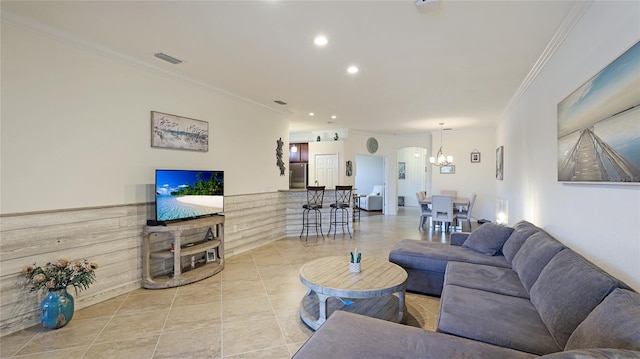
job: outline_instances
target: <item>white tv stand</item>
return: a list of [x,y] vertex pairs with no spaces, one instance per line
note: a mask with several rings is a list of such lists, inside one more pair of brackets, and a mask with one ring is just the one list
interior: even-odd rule
[[[224,216],[214,216],[156,226],[146,226],[145,230],[143,248],[143,277],[142,284],[143,288],[155,289],[175,287],[195,282],[209,277],[221,271],[224,266]],[[153,279],[150,272],[152,258],[165,260],[173,258],[173,276],[160,276]],[[205,263],[197,263],[194,269],[182,272],[182,257],[191,256],[201,253],[205,253],[205,259],[208,251],[213,249],[213,261],[205,261]],[[173,237],[174,245],[174,250],[168,249],[152,251],[151,241],[164,233],[168,233]],[[200,228],[206,229],[204,239],[200,242],[185,244],[181,243],[181,232]]]

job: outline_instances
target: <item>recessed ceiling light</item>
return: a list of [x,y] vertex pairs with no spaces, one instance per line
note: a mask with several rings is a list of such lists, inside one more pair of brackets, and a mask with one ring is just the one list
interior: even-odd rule
[[336,119],[338,117],[336,115],[332,115],[331,117],[332,119]]
[[323,46],[327,45],[328,41],[327,37],[326,37],[323,35],[319,35],[314,38],[314,43],[318,46]]
[[312,111],[311,113],[310,111],[309,116],[314,116],[315,115]]
[[359,71],[358,67],[357,67],[353,65],[351,66],[349,66],[347,70],[348,73],[353,74],[357,73]]

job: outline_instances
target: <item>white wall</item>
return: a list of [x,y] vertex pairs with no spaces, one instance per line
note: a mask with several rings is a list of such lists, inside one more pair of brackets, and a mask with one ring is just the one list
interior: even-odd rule
[[[225,194],[261,193],[288,188],[288,176],[280,176],[275,156],[277,138],[288,144],[288,122],[284,114],[129,61],[120,57],[70,41],[54,34],[42,34],[3,19],[2,26],[1,162],[1,213],[8,213],[136,203],[153,201],[154,168],[216,169],[225,171]],[[207,153],[150,148],[150,114],[152,110],[174,114],[209,122],[209,150]]]
[[415,194],[419,191],[426,191],[431,179],[427,177],[427,166],[430,166],[427,154],[427,149],[422,147],[406,147],[398,149],[397,154],[397,162],[405,162],[405,179],[399,180],[399,172],[395,177],[397,182],[398,192],[398,196],[404,196],[405,206],[418,206],[418,201]]
[[[453,156],[455,168],[455,174],[440,174],[439,167],[433,166],[432,185],[432,191],[428,191],[428,195],[436,194],[445,189],[457,190],[459,197],[468,197],[475,191],[477,197],[471,214],[472,218],[494,220],[495,206],[495,142],[494,129],[490,128],[481,129],[445,131],[443,137],[443,154]],[[475,150],[480,152],[480,163],[470,163],[470,154]],[[432,150],[434,154],[438,151],[440,140],[434,142]]]
[[526,219],[542,227],[561,241],[585,256],[614,275],[624,280],[636,290],[640,290],[640,186],[608,185],[577,185],[565,184],[557,182],[556,147],[557,104],[577,88],[610,63],[640,39],[640,1],[628,2],[594,2],[520,99],[505,113],[497,129],[496,146],[504,145],[505,154],[504,181],[498,181],[496,187],[497,195],[509,200],[509,222],[513,224],[521,219]]

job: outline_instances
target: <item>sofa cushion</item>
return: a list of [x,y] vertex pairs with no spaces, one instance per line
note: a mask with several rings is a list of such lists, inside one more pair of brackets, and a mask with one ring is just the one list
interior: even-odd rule
[[452,285],[447,285],[443,288],[437,327],[438,331],[502,346],[540,355],[559,351],[563,348],[558,346],[542,321],[530,300],[521,298]]
[[518,274],[525,288],[529,291],[537,279],[542,270],[556,254],[565,248],[561,243],[554,239],[545,232],[540,231],[530,236],[522,246],[515,256],[512,263],[513,268]]
[[640,350],[640,294],[628,290],[616,289],[607,296],[587,317],[576,329],[568,340],[565,350],[584,348],[615,348],[635,350]]
[[460,246],[464,243],[470,234],[469,232],[452,232],[450,236],[450,243],[451,245]]
[[466,248],[459,246],[453,246],[444,243],[424,241],[409,239],[404,239],[397,243],[390,252],[389,257],[390,261],[399,265],[404,268],[409,268],[440,273],[444,273],[446,266],[449,261],[458,261],[506,267],[510,267],[503,256],[487,256]]
[[493,256],[500,250],[505,242],[510,236],[514,229],[510,227],[501,226],[491,223],[486,223],[478,228],[470,234],[462,246],[486,255]]
[[403,325],[342,311],[336,311],[329,318],[302,346],[292,358],[297,359],[338,358],[371,358],[375,359],[402,358],[469,358],[471,352],[473,357],[484,358],[534,358],[534,355],[440,333],[429,332],[419,328]]
[[542,271],[539,277],[530,290],[531,301],[538,311],[541,318],[555,339],[558,345],[564,348],[569,338],[575,329],[600,302],[616,288],[620,285],[620,281],[593,265],[570,249],[566,249],[557,254]]
[[503,245],[502,252],[505,257],[509,263],[512,263],[513,259],[524,243],[529,237],[540,230],[539,228],[534,225],[530,223],[525,221],[521,221],[514,226],[514,230],[511,235]]
[[617,349],[599,348],[601,349],[590,349],[574,350],[550,354],[538,357],[542,359],[635,359],[640,358],[640,351]]
[[461,262],[449,262],[446,268],[444,285],[454,285],[471,288],[507,295],[529,299],[529,294],[522,284],[516,272],[509,268],[465,263]]

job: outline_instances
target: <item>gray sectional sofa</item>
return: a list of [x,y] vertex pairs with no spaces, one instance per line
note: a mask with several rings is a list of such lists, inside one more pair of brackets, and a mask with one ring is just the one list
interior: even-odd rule
[[472,233],[453,233],[450,244],[411,240],[400,241],[390,253],[389,260],[405,268],[409,274],[407,290],[442,296],[436,333],[416,328],[344,312],[335,312],[319,330],[300,348],[293,358],[531,358],[541,356],[545,358],[640,358],[640,295],[619,280],[608,274],[531,223],[523,221],[511,228],[486,223]]

